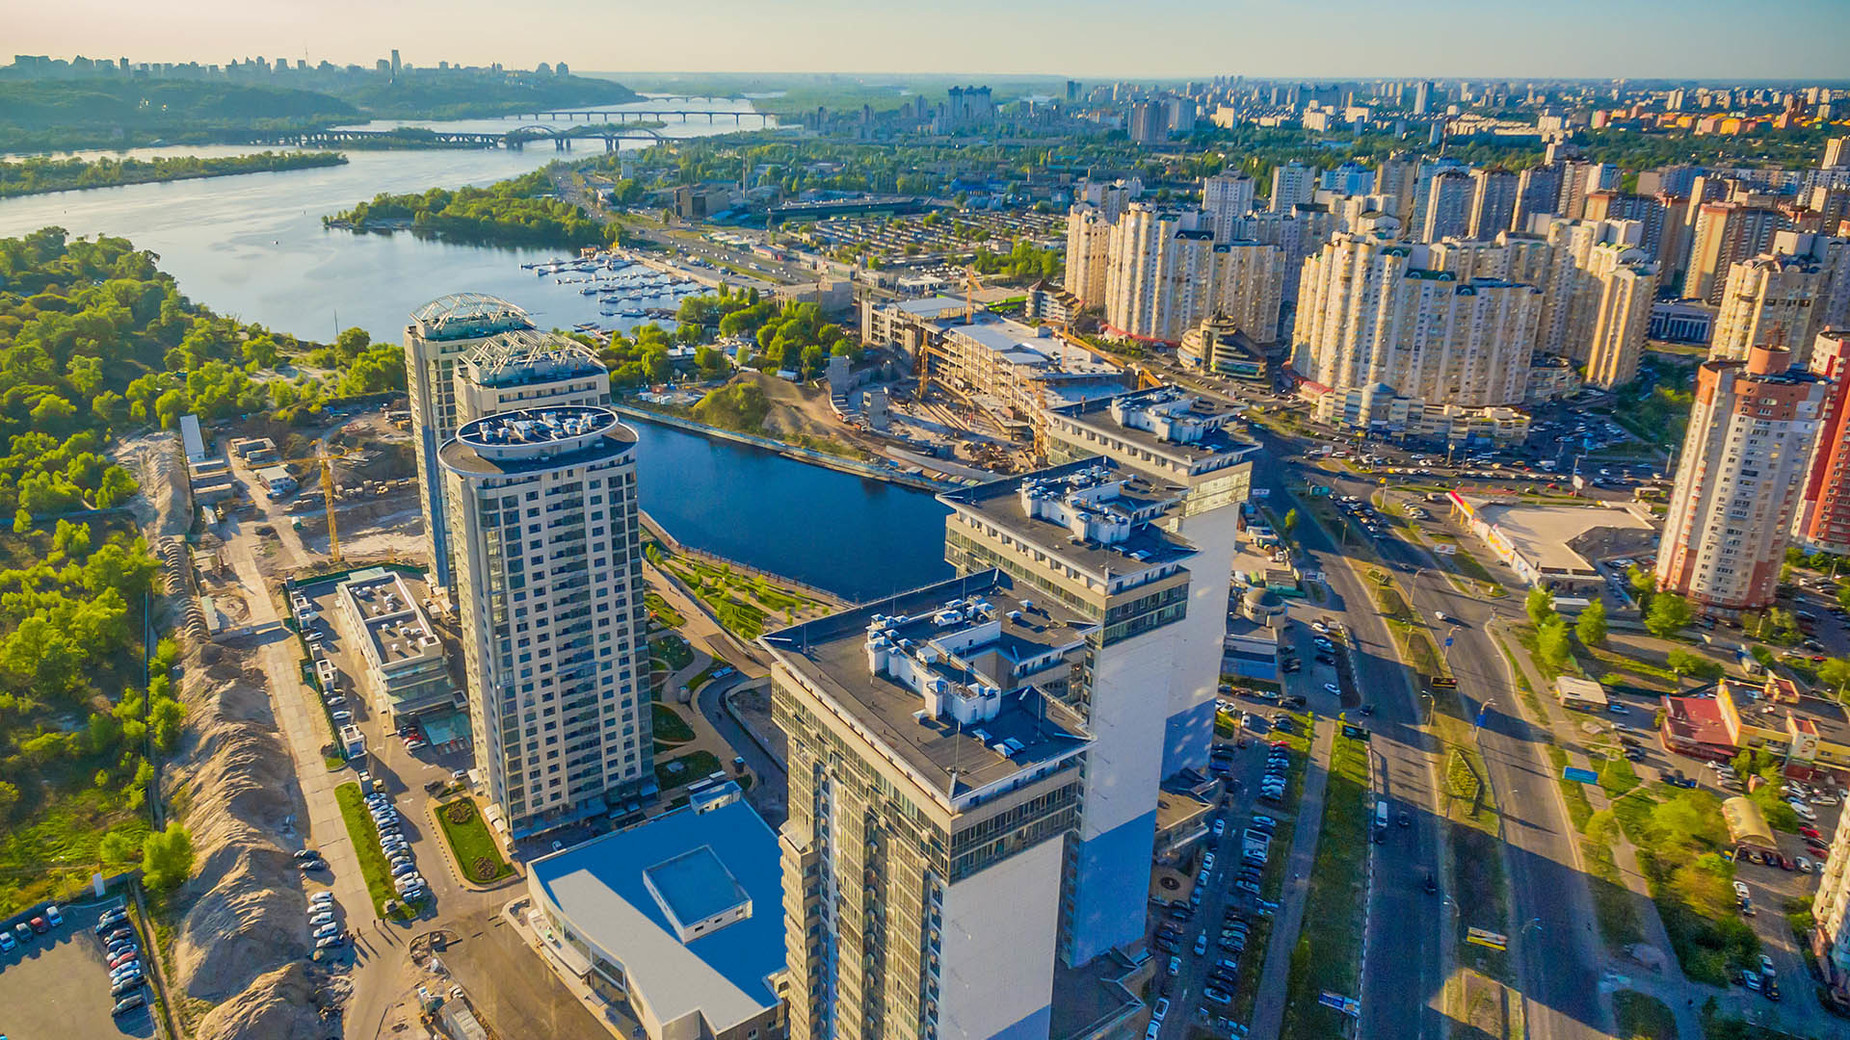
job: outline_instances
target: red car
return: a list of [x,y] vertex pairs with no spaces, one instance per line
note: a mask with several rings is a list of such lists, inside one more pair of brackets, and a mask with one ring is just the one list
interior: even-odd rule
[[1804,837],[1818,840],[1822,840],[1822,836],[1817,828],[1810,826],[1801,826],[1799,833]]
[[33,932],[40,934],[45,934],[50,930],[50,926],[43,917],[35,917],[30,920],[29,925]]
[[112,971],[130,963],[138,961],[139,954],[135,951],[129,951],[118,956],[109,962],[109,967]]

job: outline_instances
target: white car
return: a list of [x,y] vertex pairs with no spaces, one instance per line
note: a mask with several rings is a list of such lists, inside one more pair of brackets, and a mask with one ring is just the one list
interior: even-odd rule
[[324,912],[312,915],[308,918],[310,926],[319,927],[334,923],[335,917],[331,912]]
[[1797,815],[1809,822],[1815,821],[1817,817],[1816,813],[1807,805],[1802,802],[1796,800],[1792,800],[1787,803]]

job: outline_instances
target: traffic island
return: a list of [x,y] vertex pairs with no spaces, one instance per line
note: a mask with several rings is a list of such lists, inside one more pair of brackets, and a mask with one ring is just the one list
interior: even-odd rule
[[465,796],[435,806],[433,813],[444,836],[447,849],[463,881],[472,886],[495,887],[513,877],[515,872],[494,840],[478,807],[472,798]]
[[[347,831],[377,916],[381,918],[393,916],[401,920],[409,920],[415,913],[399,899],[390,872],[390,864],[383,851],[378,831],[366,806],[365,799],[357,782],[349,782],[335,787],[335,793]],[[389,914],[386,909],[387,902],[395,904],[396,910]]]
[[1350,1021],[1319,999],[1325,992],[1347,997],[1358,992],[1362,965],[1362,941],[1366,918],[1367,862],[1371,847],[1369,835],[1370,779],[1367,747],[1360,741],[1338,731],[1334,740],[1316,856],[1311,869],[1304,919],[1317,925],[1301,935],[1290,961],[1287,1003],[1281,1036],[1286,1040],[1308,1040],[1346,1034]]

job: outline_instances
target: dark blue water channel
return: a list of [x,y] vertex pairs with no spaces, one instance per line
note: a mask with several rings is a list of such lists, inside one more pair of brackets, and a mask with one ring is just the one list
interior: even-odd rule
[[627,419],[638,435],[638,477],[641,506],[674,537],[689,545],[863,602],[953,576],[943,558],[944,518],[949,511],[929,493],[800,462],[760,448],[702,437],[676,428]]

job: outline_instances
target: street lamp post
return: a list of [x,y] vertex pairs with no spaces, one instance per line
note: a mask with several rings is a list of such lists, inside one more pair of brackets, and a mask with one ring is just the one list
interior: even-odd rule
[[1483,724],[1487,719],[1489,710],[1495,703],[1493,699],[1483,701],[1474,719],[1472,734],[1475,741]]

